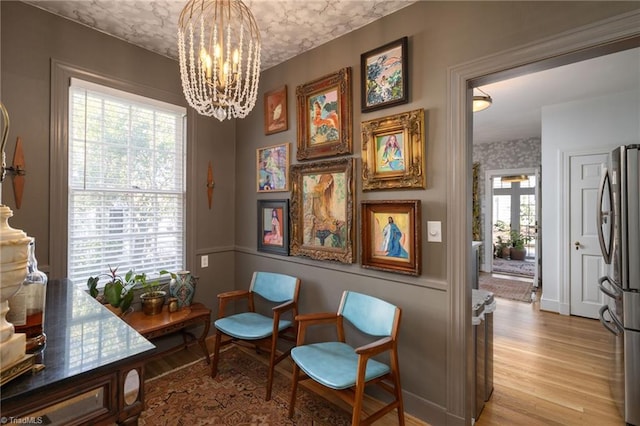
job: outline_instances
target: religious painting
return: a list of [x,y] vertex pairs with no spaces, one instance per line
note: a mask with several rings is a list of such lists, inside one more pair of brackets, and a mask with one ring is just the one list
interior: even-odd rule
[[256,158],[257,163],[256,170],[257,192],[281,192],[289,190],[289,167],[290,163],[289,156],[289,148],[290,144],[286,143],[257,149]]
[[371,190],[421,188],[425,188],[424,125],[424,109],[419,109],[363,122],[361,127],[362,131],[362,174],[364,191]]
[[361,202],[362,267],[411,275],[420,275],[421,269],[421,243],[420,239],[421,231],[421,215],[420,200],[404,200],[400,201],[365,201]]
[[287,86],[285,85],[276,89],[266,92],[264,96],[264,126],[265,134],[268,135],[284,131],[288,129],[287,93]]
[[259,251],[282,255],[289,255],[289,201],[285,199],[283,200],[258,200],[258,223],[257,248]]
[[353,199],[354,195],[353,164],[354,160],[350,158],[307,164],[296,164],[291,167],[292,188],[291,207],[292,233],[290,248],[290,254],[298,256],[305,256],[319,260],[332,260],[344,263],[353,263],[354,216]]
[[337,72],[300,86],[296,88],[297,102],[297,113],[298,123],[296,159],[303,160],[348,154],[352,154],[352,113],[351,90],[351,69],[347,67],[342,69]]
[[408,60],[407,47],[408,41],[407,36],[365,53],[361,55],[361,109],[363,113],[408,102]]

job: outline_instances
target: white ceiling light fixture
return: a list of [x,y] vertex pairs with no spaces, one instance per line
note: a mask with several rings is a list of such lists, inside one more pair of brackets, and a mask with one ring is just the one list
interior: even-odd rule
[[178,53],[183,91],[189,105],[202,115],[214,117],[221,121],[226,119],[246,117],[256,104],[260,69],[261,42],[259,30],[254,17],[246,5],[240,0],[190,0],[182,10],[179,21],[178,40]]
[[474,95],[473,100],[472,111],[475,112],[483,111],[491,106],[493,102],[491,96],[490,96],[479,88],[475,88],[483,95]]

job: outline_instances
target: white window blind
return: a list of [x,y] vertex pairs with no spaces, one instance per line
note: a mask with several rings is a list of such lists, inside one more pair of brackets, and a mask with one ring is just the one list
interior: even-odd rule
[[83,287],[88,277],[108,272],[110,266],[117,267],[122,275],[130,269],[153,276],[163,269],[174,271],[183,269],[185,262],[184,226],[185,208],[185,108],[150,99],[72,78],[69,92],[68,249],[68,277]]

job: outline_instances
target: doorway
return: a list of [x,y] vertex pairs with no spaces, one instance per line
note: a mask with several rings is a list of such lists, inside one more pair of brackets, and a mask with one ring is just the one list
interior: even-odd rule
[[[640,48],[634,47],[517,76],[500,80],[500,73],[490,76],[497,80],[482,85],[482,91],[492,96],[494,103],[487,109],[473,114],[473,162],[478,151],[496,175],[509,173],[508,178],[518,180],[520,168],[531,167],[541,170],[539,178],[540,196],[534,207],[541,209],[536,221],[524,224],[515,211],[503,213],[497,229],[484,227],[484,240],[496,232],[518,232],[521,227],[534,232],[533,241],[539,240],[536,250],[529,250],[531,256],[539,256],[537,284],[544,281],[540,301],[542,309],[566,315],[582,315],[592,318],[597,317],[597,280],[592,276],[603,268],[596,243],[590,251],[589,239],[583,233],[578,238],[586,244],[579,247],[578,252],[591,255],[580,258],[588,263],[577,263],[575,243],[570,227],[582,216],[595,210],[595,196],[583,198],[582,210],[571,208],[570,198],[579,188],[572,188],[570,157],[578,153],[606,153],[616,145],[629,143],[637,138],[635,127],[625,123],[636,122],[638,83],[640,76]],[[519,207],[522,184],[515,182],[504,184],[494,179],[484,184],[495,193],[492,199],[485,199],[483,208],[485,221],[494,220],[497,197],[501,206]],[[495,261],[502,264],[504,257],[494,256],[492,260],[485,252],[483,270],[495,270]],[[590,81],[588,86],[570,83],[578,74]],[[520,109],[536,109],[536,114],[516,113]],[[611,69],[621,70],[615,79],[611,79]],[[498,245],[502,243],[495,238],[484,245]],[[536,143],[539,148],[539,158],[531,146]],[[596,226],[584,218],[591,231]],[[492,138],[498,138],[496,143],[486,138],[485,132]],[[528,241],[532,236],[520,233]],[[528,96],[535,91],[537,96]]]
[[482,271],[490,273],[527,278],[538,284],[539,208],[538,195],[539,172],[537,168],[489,170],[485,172],[485,209],[484,246],[492,249],[485,251]]
[[[470,162],[471,140],[469,121],[471,114],[469,106],[472,94],[472,87],[486,84],[509,75],[522,75],[526,73],[595,57],[640,46],[640,34],[637,28],[638,13],[627,15],[586,27],[574,32],[549,39],[513,52],[505,52],[451,68],[448,75],[450,104],[448,121],[452,123],[447,134],[450,141],[451,169],[450,173],[451,179],[449,204],[453,213],[448,228],[451,243],[446,251],[452,260],[459,253],[468,251],[471,233],[471,223],[469,219],[472,209],[470,182],[471,172]],[[457,272],[461,265],[455,261],[449,262],[448,272],[452,279],[452,289],[450,293],[450,323],[448,348],[453,353],[461,346],[469,348],[471,343],[469,303],[469,290],[465,284],[471,274],[471,252],[461,259],[468,266],[464,275]],[[447,369],[449,386],[454,390],[464,383],[466,399],[471,400],[471,390],[466,369],[472,359],[468,350],[466,357],[453,359]],[[466,179],[455,179],[461,174],[466,175]],[[558,202],[557,198],[551,197],[548,202]],[[559,281],[562,277],[555,275],[553,279]],[[562,297],[568,297],[568,290]]]

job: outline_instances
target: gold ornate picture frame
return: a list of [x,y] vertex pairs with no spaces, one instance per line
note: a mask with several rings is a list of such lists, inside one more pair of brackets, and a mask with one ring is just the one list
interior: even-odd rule
[[420,200],[402,200],[400,201],[362,201],[361,206],[362,265],[362,267],[417,276],[421,274],[421,204]]
[[351,87],[351,69],[347,67],[336,72],[300,86],[296,88],[297,102],[297,118],[298,122],[297,135],[297,149],[296,156],[297,160],[303,160],[343,155],[352,153],[352,110]]
[[426,188],[425,165],[424,109],[419,109],[394,115],[366,121],[362,123],[362,168],[363,190],[407,189]]
[[319,260],[330,260],[346,263],[354,263],[354,224],[355,220],[354,203],[354,181],[353,177],[354,161],[351,157],[338,160],[291,165],[291,178],[292,194],[290,203],[291,233],[290,254],[296,256],[305,256]]

